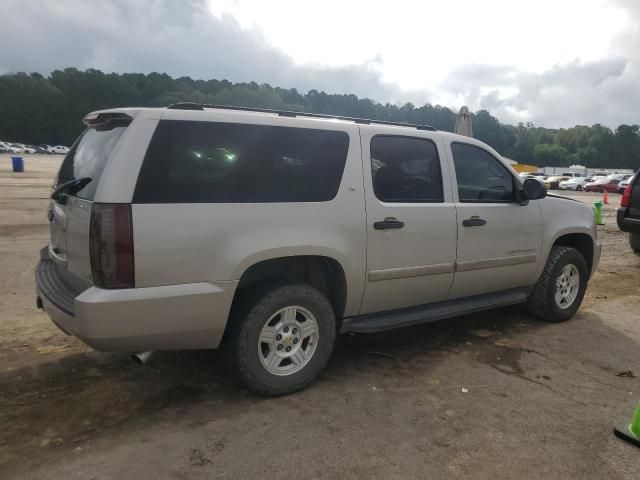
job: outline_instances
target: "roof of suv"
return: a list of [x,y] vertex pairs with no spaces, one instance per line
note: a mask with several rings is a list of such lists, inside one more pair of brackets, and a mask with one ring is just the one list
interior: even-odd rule
[[231,106],[203,104],[185,102],[170,105],[166,108],[173,110],[196,110],[215,109],[275,114],[279,116],[295,118],[295,117],[318,118],[332,120],[341,120],[352,121],[358,124],[377,124],[408,127],[420,130],[437,131],[434,127],[427,125],[419,125],[407,123],[390,121],[368,119],[344,116],[302,112],[281,110]]
[[288,118],[296,118],[339,123],[350,122],[360,125],[366,125],[386,127],[396,127],[401,130],[403,129],[435,132],[451,141],[460,141],[479,145],[489,149],[495,155],[501,157],[493,148],[474,138],[436,129],[432,126],[398,122],[333,115],[258,108],[203,104],[184,102],[170,105],[166,107],[135,107],[113,108],[95,111],[85,116],[85,123],[89,124],[99,120],[100,115],[123,114],[133,118],[137,117],[141,112],[157,112],[161,118],[164,111],[184,111],[195,115],[199,111],[203,112],[209,110],[219,110],[232,112],[234,116],[262,116],[267,115]]
[[113,113],[125,114],[134,117],[141,111],[183,110],[198,111],[202,111],[210,109],[227,110],[237,112],[246,112],[267,114],[271,114],[283,117],[296,118],[298,117],[330,120],[349,121],[359,124],[374,124],[405,127],[429,131],[437,131],[433,126],[381,120],[377,120],[335,115],[302,112],[259,108],[218,105],[201,104],[186,102],[170,104],[167,108],[117,108],[101,110],[89,113],[85,118],[86,119],[102,114]]

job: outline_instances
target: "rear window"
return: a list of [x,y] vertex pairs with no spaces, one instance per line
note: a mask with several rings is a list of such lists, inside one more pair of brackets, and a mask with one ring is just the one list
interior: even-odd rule
[[349,146],[349,136],[346,132],[286,127],[206,122],[164,120],[159,122],[144,160],[134,195],[134,203],[235,203],[288,202],[319,202],[331,200],[337,193],[341,181]]
[[88,128],[76,141],[64,159],[58,175],[58,185],[76,179],[87,177],[93,179],[84,188],[75,194],[78,198],[93,200],[105,165],[110,155],[127,126],[122,125],[111,128]]

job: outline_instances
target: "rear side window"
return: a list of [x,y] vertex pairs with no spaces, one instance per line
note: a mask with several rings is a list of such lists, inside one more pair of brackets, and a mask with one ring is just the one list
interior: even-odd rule
[[144,160],[134,195],[134,203],[235,203],[288,202],[320,202],[330,200],[336,196],[342,177],[349,147],[349,136],[346,132],[286,127],[225,123],[163,120],[159,122]]
[[500,161],[484,150],[472,145],[460,143],[452,143],[451,146],[458,185],[459,201],[464,202],[488,203],[495,202],[509,202],[514,200],[514,179],[507,169]]
[[371,164],[374,193],[378,199],[384,202],[402,202],[407,203],[430,202],[443,202],[442,178],[437,150],[433,142],[429,140],[410,137],[380,135],[374,137],[371,141]]
[[111,128],[88,128],[77,140],[64,159],[58,175],[58,185],[76,179],[87,177],[93,179],[83,189],[77,192],[75,196],[89,200],[93,200],[105,165],[110,155],[125,129],[127,125],[122,125]]

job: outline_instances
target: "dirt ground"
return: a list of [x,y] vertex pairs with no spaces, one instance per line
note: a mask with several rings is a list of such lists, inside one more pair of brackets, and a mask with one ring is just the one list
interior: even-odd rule
[[[612,193],[599,234],[604,246],[602,259],[577,318],[562,324],[541,324],[520,308],[508,308],[379,335],[350,335],[339,338],[333,358],[320,379],[305,391],[282,398],[262,399],[240,389],[229,380],[215,351],[159,352],[144,368],[131,362],[128,355],[96,353],[59,331],[35,305],[33,269],[40,248],[47,243],[46,204],[60,156],[27,156],[25,174],[12,174],[9,157],[0,154],[0,479],[111,479],[115,478],[230,479],[276,478],[449,479],[640,479],[640,450],[613,437],[612,427],[629,421],[640,394],[640,257],[632,254],[625,235],[618,231],[614,215],[620,196]],[[572,194],[590,204],[601,195]]]

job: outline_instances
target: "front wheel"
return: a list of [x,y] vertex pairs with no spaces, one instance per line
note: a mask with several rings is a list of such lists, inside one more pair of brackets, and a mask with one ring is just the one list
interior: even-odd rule
[[588,272],[586,262],[582,254],[576,249],[563,246],[557,246],[552,248],[543,272],[535,286],[529,298],[528,307],[537,317],[550,322],[560,322],[568,320],[576,313],[580,306],[586,290],[588,278]]
[[576,191],[582,191],[583,189],[581,185],[577,185],[576,187]]
[[242,298],[231,319],[230,329],[225,347],[228,362],[237,379],[249,389],[258,394],[272,396],[288,394],[303,388],[316,378],[331,356],[336,336],[336,321],[332,306],[323,294],[308,284],[278,286],[267,289],[259,289]]

